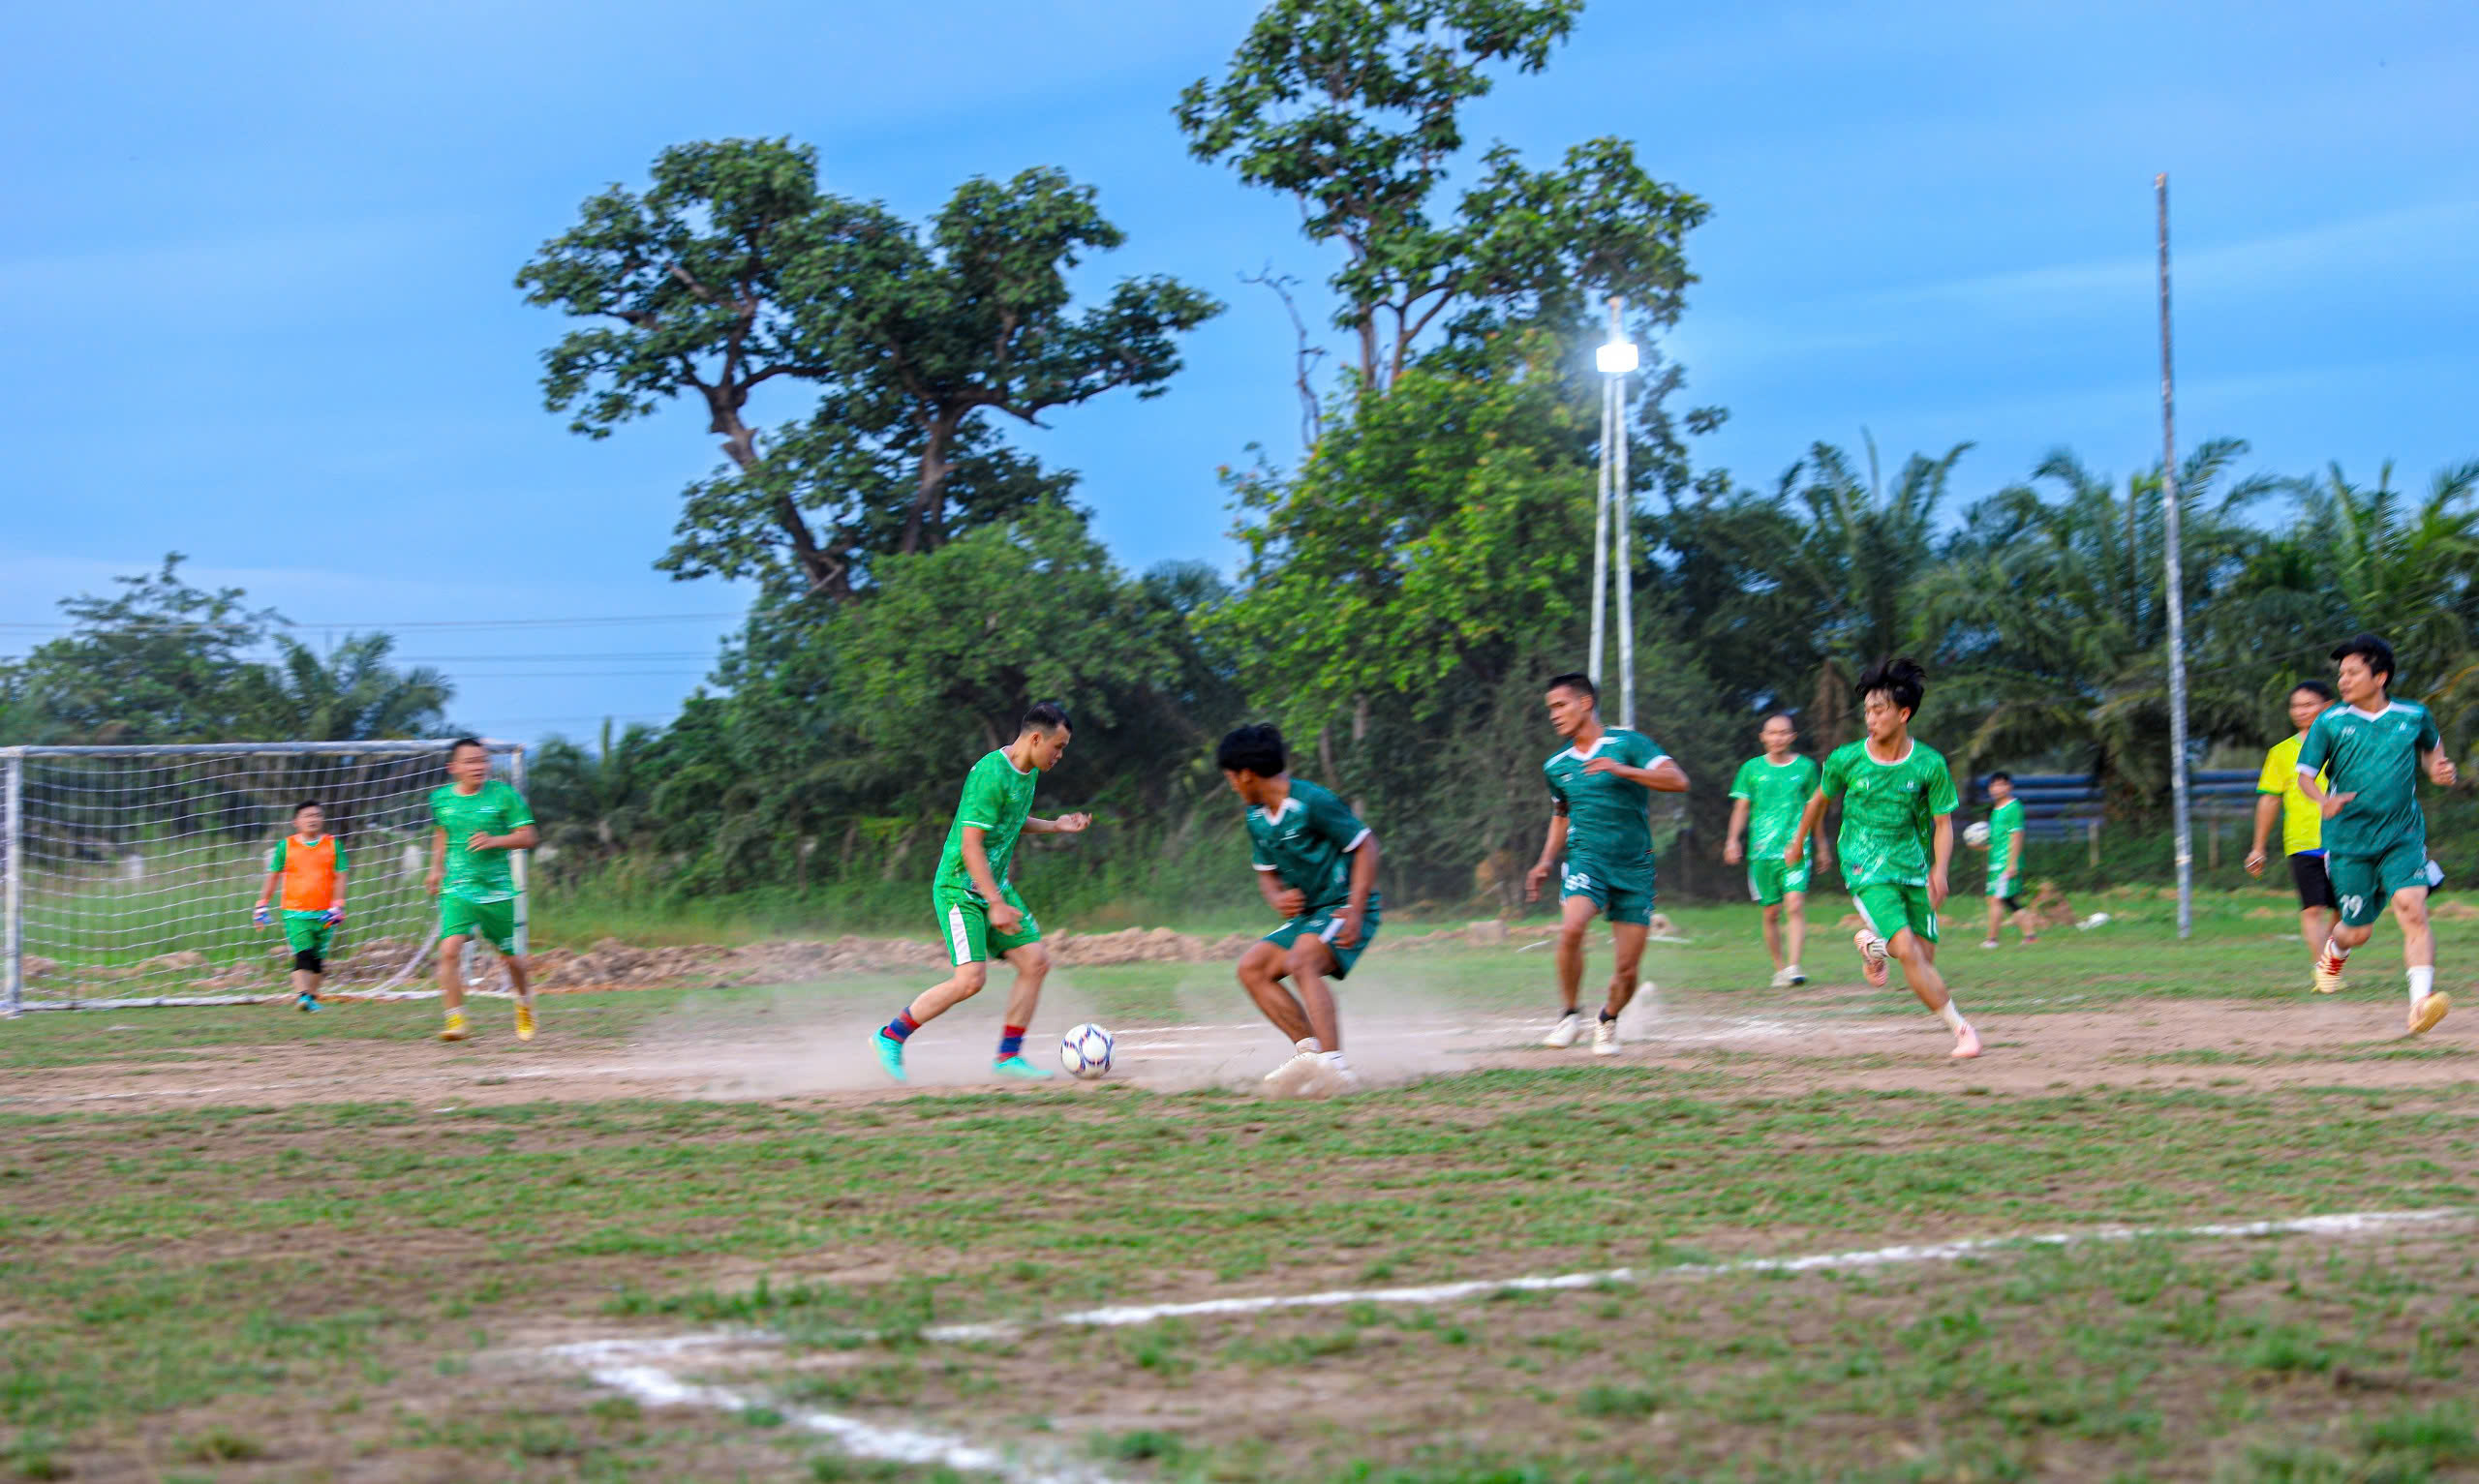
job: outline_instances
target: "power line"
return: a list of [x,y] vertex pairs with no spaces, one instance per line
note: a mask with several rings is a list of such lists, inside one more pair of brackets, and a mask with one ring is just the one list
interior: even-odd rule
[[[285,620],[280,626],[290,630],[319,630],[331,629],[370,631],[574,627],[699,622],[747,617],[743,611],[716,613],[442,621],[325,620]],[[235,622],[165,621],[141,619],[130,621],[126,630],[158,633],[224,631],[239,625]],[[0,631],[69,632],[98,628],[91,622],[45,622],[0,621]]]

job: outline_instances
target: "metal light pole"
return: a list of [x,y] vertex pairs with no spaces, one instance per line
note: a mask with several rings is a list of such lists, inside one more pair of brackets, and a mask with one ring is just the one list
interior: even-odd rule
[[1590,674],[1598,686],[1602,675],[1605,593],[1615,560],[1616,620],[1620,686],[1618,726],[1633,729],[1635,722],[1635,639],[1632,623],[1632,569],[1629,511],[1631,499],[1625,380],[1639,366],[1638,348],[1624,337],[1622,298],[1613,295],[1608,301],[1608,341],[1596,349],[1596,366],[1606,376],[1596,517]]
[[2182,940],[2190,937],[2192,915],[2192,858],[2188,760],[2188,716],[2183,611],[2181,514],[2174,426],[2174,383],[2172,367],[2168,190],[2165,172],[2156,176],[2161,370],[2161,409],[2163,436],[2162,494],[2175,855],[2178,893],[2177,933]]

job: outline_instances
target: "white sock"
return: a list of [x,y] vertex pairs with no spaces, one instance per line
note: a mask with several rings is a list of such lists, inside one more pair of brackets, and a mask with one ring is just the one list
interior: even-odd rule
[[1946,1025],[1958,1036],[1969,1029],[1968,1025],[1950,995],[1946,1003],[1938,1013]]
[[2323,952],[2337,961],[2345,961],[2351,950],[2339,944],[2337,940],[2329,938]]
[[2410,1002],[2414,1008],[2433,992],[2433,980],[2434,970],[2433,965],[2417,965],[2408,967],[2406,973],[2409,988]]
[[1307,1054],[1318,1054],[1322,1052],[1322,1046],[1315,1037],[1303,1039],[1296,1043],[1295,1048],[1297,1052]]
[[1865,949],[1873,954],[1889,956],[1889,940],[1871,933],[1866,940]]

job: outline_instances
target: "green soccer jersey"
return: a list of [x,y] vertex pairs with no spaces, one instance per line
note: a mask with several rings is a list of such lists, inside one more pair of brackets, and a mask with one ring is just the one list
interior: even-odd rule
[[1794,833],[1805,807],[1817,786],[1820,771],[1813,759],[1796,754],[1778,766],[1762,755],[1747,760],[1737,772],[1729,797],[1749,802],[1747,852],[1751,860],[1779,859]]
[[1556,812],[1569,818],[1565,859],[1571,867],[1618,885],[1632,884],[1649,870],[1653,859],[1649,826],[1650,788],[1611,772],[1586,772],[1586,765],[1597,756],[1632,767],[1648,768],[1668,755],[1657,742],[1636,731],[1607,728],[1588,753],[1570,746],[1546,760],[1543,769]]
[[2331,706],[2310,726],[2298,756],[2297,771],[2311,779],[2320,769],[2330,772],[2325,792],[2357,796],[2323,825],[2322,841],[2329,853],[2349,856],[2378,856],[2402,844],[2425,844],[2425,825],[2415,793],[2421,755],[2440,746],[2440,736],[2427,708],[2415,703],[2396,701],[2372,714],[2350,706]]
[[[1253,805],[1246,810],[1245,825],[1252,845],[1252,863],[1257,870],[1274,873],[1283,886],[1301,891],[1306,899],[1303,917],[1338,908],[1348,902],[1352,853],[1366,841],[1371,832],[1338,797],[1314,782],[1293,778],[1286,798],[1271,811]],[[1379,895],[1372,890],[1368,902],[1376,905]]]
[[1873,757],[1864,739],[1837,748],[1823,764],[1821,786],[1827,796],[1844,800],[1839,848],[1846,884],[1853,888],[1876,885],[1925,886],[1931,866],[1930,840],[1933,818],[1951,814],[1958,803],[1950,772],[1942,755],[1912,738],[1902,759],[1887,764]]
[[462,793],[454,783],[440,786],[428,798],[433,822],[447,834],[443,893],[470,902],[484,903],[511,900],[516,895],[512,875],[512,852],[502,849],[471,852],[465,842],[476,832],[502,836],[536,822],[525,798],[511,785],[503,779],[491,778],[473,794]]
[[1030,810],[1038,775],[1035,770],[1018,770],[1002,748],[984,755],[967,775],[934,878],[934,889],[980,895],[965,867],[963,853],[964,830],[970,825],[985,831],[982,842],[994,881],[1005,887],[1013,853]]
[[1987,873],[1993,878],[2006,875],[2014,838],[2021,832],[2024,822],[2024,808],[2020,799],[2011,798],[1992,809],[1987,821],[1989,830]]

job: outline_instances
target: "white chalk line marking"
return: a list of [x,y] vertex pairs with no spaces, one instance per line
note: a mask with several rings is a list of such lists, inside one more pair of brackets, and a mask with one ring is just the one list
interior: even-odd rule
[[[958,1439],[908,1429],[891,1428],[830,1412],[796,1408],[782,1412],[786,1422],[832,1439],[841,1449],[856,1457],[995,1474],[1019,1484],[1111,1484],[1106,1476],[1086,1469],[1068,1470],[1027,1465],[990,1448]],[[691,1348],[714,1345],[773,1343],[770,1336],[686,1336],[655,1342],[593,1342],[550,1348],[545,1356],[584,1364],[592,1381],[650,1406],[694,1408],[729,1413],[744,1412],[760,1402],[728,1389],[687,1381],[668,1370],[631,1358],[648,1355],[674,1356]]]
[[2263,1237],[2280,1235],[2343,1235],[2467,1218],[2470,1213],[2458,1207],[2414,1211],[2347,1213],[2314,1217],[2183,1227],[2111,1227],[1781,1257],[1760,1257],[1646,1269],[1629,1268],[1387,1288],[1339,1289],[1308,1294],[1253,1296],[1145,1305],[1111,1306],[1060,1315],[1033,1324],[999,1322],[932,1326],[921,1331],[924,1338],[944,1342],[1005,1341],[1042,1327],[1122,1327],[1180,1317],[1250,1314],[1301,1308],[1328,1308],[1359,1303],[1431,1305],[1509,1291],[1554,1291],[1686,1278],[1832,1270],[1956,1260],[2005,1251],[2160,1238]]

